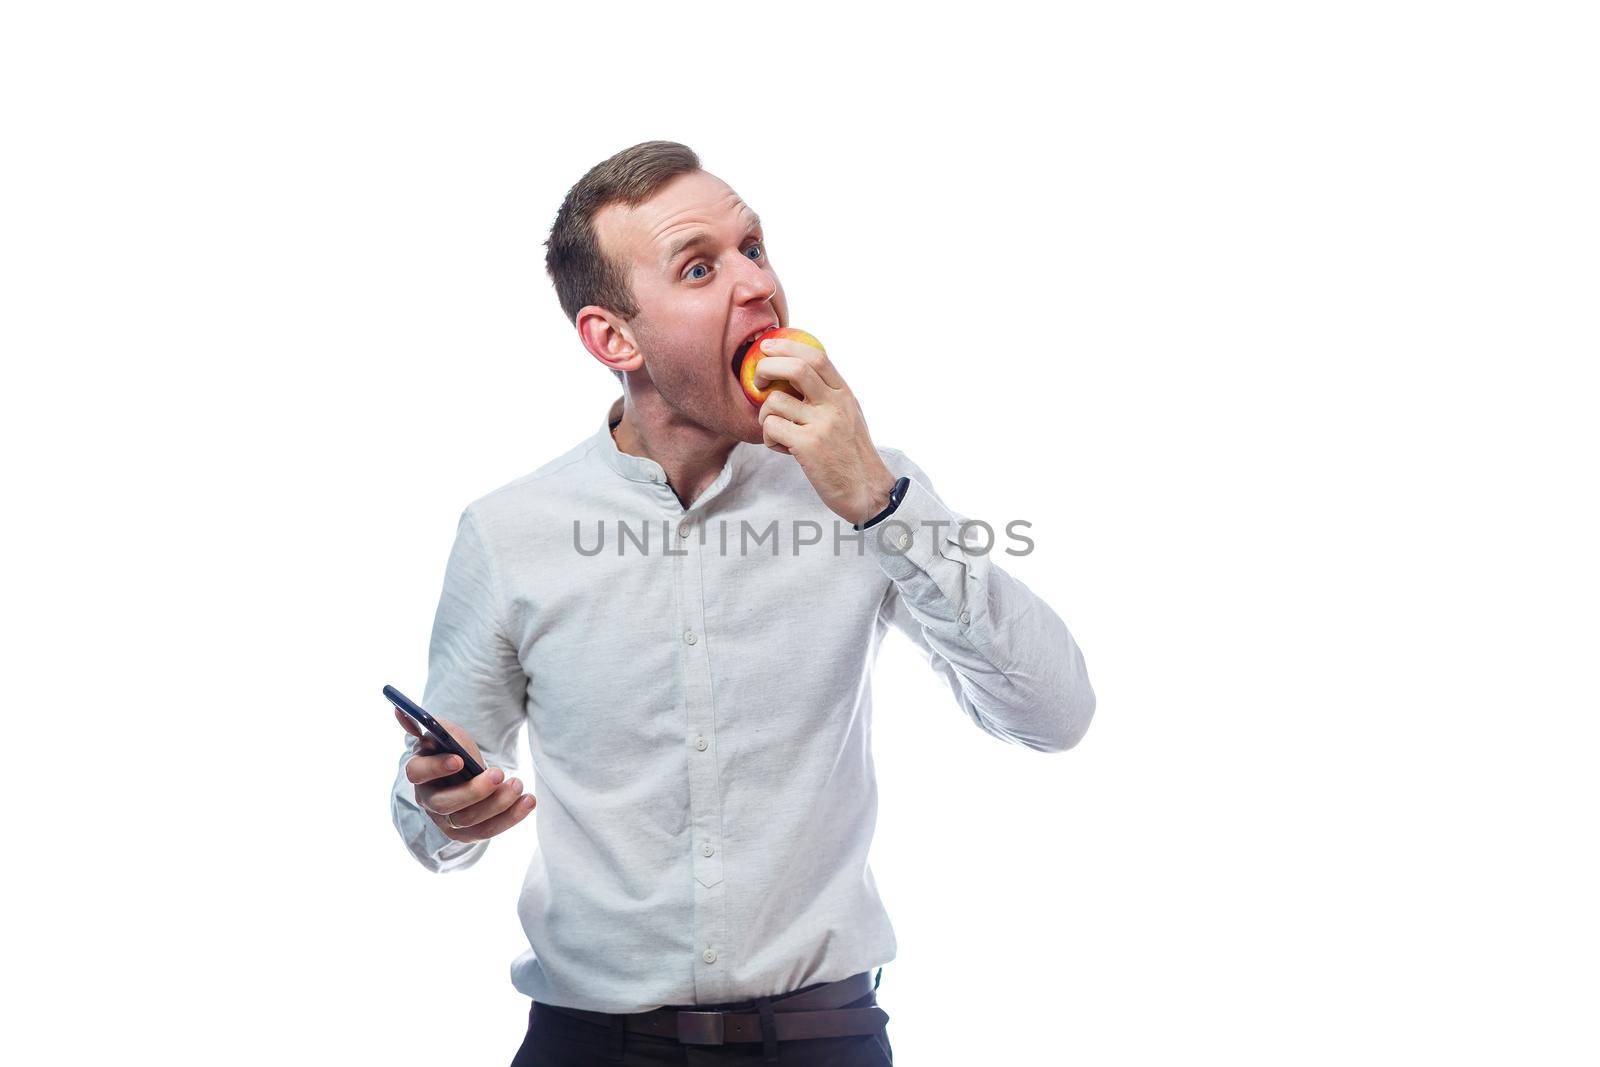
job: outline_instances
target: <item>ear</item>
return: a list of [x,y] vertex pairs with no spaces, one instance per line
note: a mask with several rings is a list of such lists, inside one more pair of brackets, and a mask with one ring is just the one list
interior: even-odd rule
[[609,371],[633,372],[641,368],[644,360],[635,343],[631,328],[619,317],[607,309],[591,305],[581,309],[577,316],[576,325],[580,339],[588,351]]

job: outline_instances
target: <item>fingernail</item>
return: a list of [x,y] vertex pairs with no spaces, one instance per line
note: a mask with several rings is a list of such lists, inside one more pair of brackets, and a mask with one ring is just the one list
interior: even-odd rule
[[533,807],[535,802],[535,796],[530,794],[522,798],[520,802],[525,809]]
[[512,778],[509,783],[513,790],[520,792],[521,788],[522,788],[520,780],[516,778]]
[[504,780],[504,771],[498,768],[494,768],[489,772],[491,783],[498,784]]

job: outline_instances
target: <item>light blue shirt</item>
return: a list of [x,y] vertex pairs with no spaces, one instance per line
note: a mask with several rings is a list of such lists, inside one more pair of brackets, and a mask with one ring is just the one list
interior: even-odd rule
[[[544,1003],[608,1012],[753,999],[868,971],[896,957],[896,941],[867,860],[878,808],[871,743],[873,663],[891,626],[914,641],[972,723],[991,736],[1043,752],[1065,751],[1087,730],[1096,703],[1082,654],[1059,615],[993,560],[1007,542],[981,552],[982,534],[939,500],[926,474],[897,449],[878,448],[891,473],[910,476],[909,489],[893,515],[859,534],[823,504],[795,459],[758,444],[737,443],[714,483],[684,509],[655,460],[620,452],[609,430],[623,410],[619,396],[594,434],[555,460],[467,505],[460,518],[431,635],[423,708],[468,730],[490,765],[516,770],[520,731],[528,727],[535,844],[518,908],[530,946],[510,966],[515,989]],[[448,871],[473,865],[490,843],[450,841],[415,804],[413,788],[397,768],[391,815],[408,848],[429,870]]]

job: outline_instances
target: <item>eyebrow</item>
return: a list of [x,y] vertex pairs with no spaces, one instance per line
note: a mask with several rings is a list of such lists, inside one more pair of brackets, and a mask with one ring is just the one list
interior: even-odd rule
[[[703,231],[693,231],[672,244],[662,262],[663,267],[670,267],[675,260],[684,252],[707,243],[711,241],[711,236]],[[762,226],[760,216],[752,212],[752,218],[745,231],[746,235]]]

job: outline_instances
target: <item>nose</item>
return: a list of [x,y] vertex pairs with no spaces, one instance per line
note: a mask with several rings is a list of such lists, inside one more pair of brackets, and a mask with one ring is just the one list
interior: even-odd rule
[[736,293],[740,302],[754,302],[758,303],[770,301],[777,291],[777,282],[771,271],[764,263],[753,260],[746,256],[739,256],[742,262],[736,282]]

